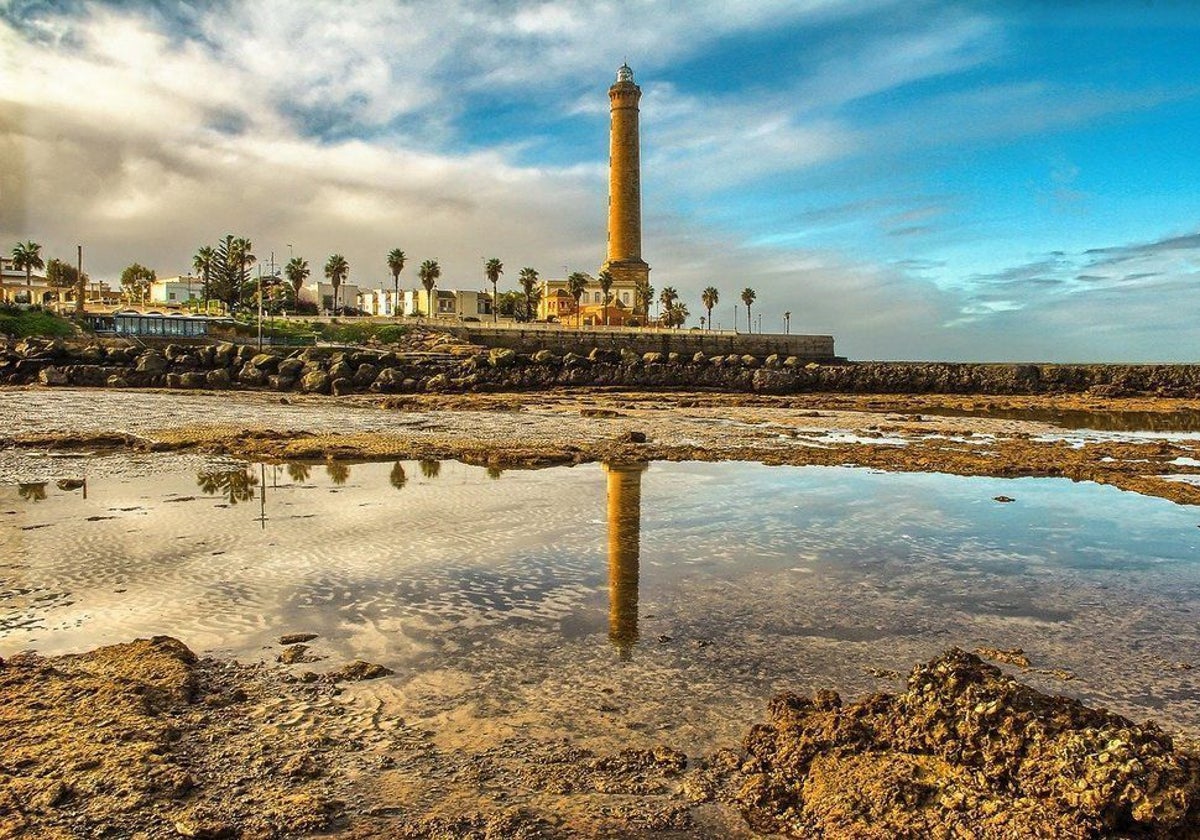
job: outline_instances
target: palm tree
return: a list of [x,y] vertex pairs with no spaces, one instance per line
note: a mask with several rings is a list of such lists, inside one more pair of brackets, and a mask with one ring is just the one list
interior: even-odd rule
[[24,270],[26,275],[26,285],[32,303],[31,278],[32,269],[42,269],[45,265],[40,253],[42,246],[31,240],[23,243],[18,242],[12,250],[12,259],[13,267],[18,270]]
[[491,282],[493,289],[492,303],[494,318],[494,322],[498,322],[498,300],[497,287],[499,278],[503,271],[503,263],[497,258],[489,258],[485,264],[485,277]]
[[653,299],[654,289],[649,283],[648,278],[635,280],[635,308],[641,315],[644,323],[649,320],[649,311],[650,305]]
[[418,271],[420,280],[427,294],[428,315],[432,318],[436,313],[436,305],[434,297],[434,291],[441,272],[439,263],[436,259],[432,260],[427,259],[421,265]]
[[587,276],[581,272],[572,272],[567,279],[567,290],[574,300],[576,316],[576,324],[578,329],[580,322],[580,299],[584,293],[587,285]]
[[524,292],[526,305],[526,320],[530,321],[534,320],[535,308],[534,310],[535,293],[539,279],[539,274],[533,267],[523,267],[519,274],[519,281]]
[[387,265],[392,274],[394,281],[393,316],[396,310],[396,302],[398,299],[398,279],[400,274],[404,268],[406,263],[406,256],[403,250],[399,248],[394,248],[387,254]]
[[659,298],[663,319],[667,318],[673,305],[678,298],[678,292],[672,287],[664,287],[661,292]]
[[709,286],[703,290],[701,297],[702,299],[702,305],[707,309],[707,319],[708,329],[712,329],[712,321],[711,314],[712,310],[719,302],[719,292],[715,287]]
[[212,271],[216,265],[217,255],[215,250],[210,246],[205,245],[199,248],[193,258],[193,267],[200,275],[202,283],[202,298],[205,312],[207,313],[210,281]]
[[785,324],[785,335],[790,333],[790,323],[791,311],[785,311],[783,315]]
[[677,328],[682,326],[686,321],[690,314],[687,305],[675,299],[670,305],[666,313],[667,325]]
[[340,288],[349,271],[348,263],[343,255],[339,254],[330,255],[324,268],[324,275],[330,282],[333,288],[333,300],[335,314],[338,309],[338,297]]
[[402,489],[405,485],[407,481],[406,473],[401,462],[398,461],[394,463],[389,475],[389,481],[392,487],[398,490]]
[[300,296],[300,292],[305,280],[310,276],[310,270],[306,260],[300,257],[292,257],[286,265],[284,269],[284,273],[292,287],[294,300],[298,303]]
[[751,318],[751,306],[756,298],[756,292],[751,288],[747,287],[742,290],[740,297],[742,301],[746,306],[747,310],[748,327],[750,332],[753,332],[753,326]]
[[614,283],[614,279],[610,272],[606,270],[601,270],[598,275],[597,280],[602,292],[603,318],[604,325],[608,327],[608,318],[607,309],[610,298],[610,291]]

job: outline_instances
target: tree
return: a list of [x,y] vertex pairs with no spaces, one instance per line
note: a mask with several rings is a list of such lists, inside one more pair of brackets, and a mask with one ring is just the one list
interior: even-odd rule
[[662,311],[662,317],[663,323],[668,323],[668,315],[672,306],[678,299],[678,294],[674,287],[664,287],[661,292],[659,299]]
[[156,272],[138,263],[134,263],[124,269],[121,275],[120,282],[121,286],[131,303],[136,299],[144,305],[151,286],[156,279]]
[[654,289],[649,283],[648,279],[638,279],[635,283],[635,307],[642,317],[643,322],[648,321],[650,304],[653,298]]
[[394,248],[387,254],[387,265],[393,277],[394,283],[393,312],[395,315],[396,303],[399,297],[399,276],[406,264],[406,255],[404,251],[399,248]]
[[664,319],[667,326],[678,328],[685,323],[690,314],[686,305],[678,300],[673,300],[664,313]]
[[525,298],[525,321],[534,321],[537,300],[540,296],[538,287],[539,273],[533,267],[525,267],[520,270],[519,279]]
[[499,278],[503,271],[503,263],[497,258],[489,258],[485,264],[485,276],[491,283],[493,287],[493,307],[494,321],[498,321],[499,312],[497,287]]
[[211,278],[216,265],[217,257],[216,251],[210,246],[201,246],[193,257],[193,268],[199,273],[202,284],[202,298],[205,312],[207,312]]
[[78,279],[78,271],[76,267],[63,261],[51,258],[46,265],[46,277],[48,285],[53,288],[59,289],[59,300],[62,301],[63,290],[77,285]]
[[437,281],[440,277],[441,273],[440,265],[436,259],[426,259],[421,265],[418,271],[419,277],[427,295],[427,303],[428,313],[431,318],[437,314],[437,308],[434,293]]
[[784,320],[785,324],[785,335],[790,333],[790,323],[791,311],[785,311],[783,315]]
[[511,290],[500,294],[494,304],[495,311],[499,314],[503,314],[507,317],[520,318],[524,304],[523,296],[519,291]]
[[307,261],[300,257],[292,257],[284,268],[284,274],[292,288],[293,296],[294,301],[299,302],[301,289],[305,281],[311,274]]
[[[249,268],[258,262],[252,251],[252,243],[247,239],[240,237],[232,241],[233,250],[231,255],[235,260],[237,268],[239,292],[249,278]],[[235,302],[241,300],[241,295],[233,299]]]
[[580,300],[587,286],[587,276],[581,272],[572,272],[567,279],[567,290],[574,300],[577,328],[580,323]]
[[210,273],[210,295],[232,309],[236,308],[243,299],[243,288],[248,279],[248,267],[256,262],[254,255],[250,253],[251,243],[245,239],[228,234],[218,242],[215,251],[215,261]]
[[749,331],[753,333],[753,327],[751,317],[751,306],[756,298],[756,292],[752,289],[747,287],[742,290],[740,297],[742,301],[746,306]]
[[606,270],[601,270],[598,275],[597,280],[602,293],[603,319],[604,325],[608,327],[608,314],[607,312],[611,289],[614,283],[614,279],[610,272]]
[[338,300],[339,290],[349,271],[348,263],[342,254],[334,254],[329,257],[324,268],[324,275],[330,282],[333,288],[333,300],[335,314],[338,309]]
[[33,269],[42,269],[45,265],[40,253],[42,246],[31,240],[23,243],[19,242],[12,249],[12,259],[13,267],[18,270],[24,270],[26,275],[26,285],[29,290],[30,299],[32,302],[31,281],[31,274]]
[[708,329],[712,329],[712,322],[711,313],[713,309],[719,302],[719,292],[715,287],[709,286],[703,290],[701,297],[703,306],[707,309],[707,321]]

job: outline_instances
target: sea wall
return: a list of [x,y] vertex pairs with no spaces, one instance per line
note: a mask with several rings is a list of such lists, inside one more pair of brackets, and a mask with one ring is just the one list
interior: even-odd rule
[[791,355],[685,354],[592,348],[587,355],[540,350],[530,355],[499,347],[484,351],[469,345],[438,345],[438,352],[405,352],[376,349],[338,350],[319,348],[258,353],[253,347],[224,343],[199,347],[172,345],[162,348],[88,345],[76,347],[59,341],[32,340],[0,343],[0,385],[34,384],[108,387],[249,388],[323,393],[534,390],[557,387],[604,387],[657,390],[706,390],[774,394],[819,392],[919,394],[926,393],[1014,395],[1088,392],[1100,396],[1149,395],[1200,398],[1200,365],[1101,365],[906,363],[883,362],[819,364]]
[[540,325],[524,328],[468,324],[446,328],[447,331],[468,342],[489,347],[502,347],[525,353],[547,350],[561,355],[571,352],[585,357],[594,348],[619,351],[625,349],[640,354],[655,352],[666,354],[674,352],[689,358],[699,351],[707,355],[748,354],[763,357],[776,354],[784,358],[793,356],[805,361],[831,361],[835,359],[834,337],[826,335],[741,334],[725,331],[684,330],[600,329],[550,329]]

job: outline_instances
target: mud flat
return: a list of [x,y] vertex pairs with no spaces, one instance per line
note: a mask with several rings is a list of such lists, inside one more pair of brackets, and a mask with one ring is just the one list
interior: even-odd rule
[[61,657],[15,656],[0,664],[0,837],[285,837],[319,833],[345,837],[744,837],[762,831],[798,837],[856,838],[933,837],[1200,837],[1200,760],[1193,745],[1177,743],[1157,728],[1034,691],[974,656],[955,649],[913,670],[903,691],[844,704],[836,692],[779,695],[770,703],[768,724],[747,725],[743,741],[706,755],[688,755],[668,743],[600,755],[562,741],[513,736],[456,748],[438,746],[436,732],[381,718],[364,727],[346,723],[355,700],[339,701],[343,683],[382,675],[368,663],[354,663],[318,673],[198,658],[175,638],[157,637]]

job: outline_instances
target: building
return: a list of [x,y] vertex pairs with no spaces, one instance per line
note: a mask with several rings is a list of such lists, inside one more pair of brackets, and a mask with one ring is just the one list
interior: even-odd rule
[[[618,69],[616,82],[609,88],[610,110],[610,176],[607,255],[601,270],[607,270],[621,288],[648,288],[650,266],[642,259],[641,234],[639,108],[641,89],[635,84],[632,70],[626,63]],[[648,311],[648,300],[641,304]]]
[[357,300],[357,307],[364,315],[386,317],[396,317],[404,314],[404,289],[397,294],[393,289],[366,289],[359,292]]
[[48,304],[58,299],[59,290],[50,287],[44,271],[33,270],[28,279],[23,269],[18,270],[10,258],[0,256],[0,300],[8,303],[41,305]]
[[202,278],[187,275],[156,279],[150,286],[149,301],[154,304],[181,305],[192,300],[200,301],[204,293]]
[[[609,302],[605,308],[602,292],[597,280],[587,274],[587,284],[579,301],[579,323],[583,326],[601,326],[606,324],[605,315],[607,309],[607,326],[623,326],[636,319],[634,310],[637,299],[637,289],[635,283],[629,280],[619,281],[614,277],[614,282],[609,291]],[[574,323],[576,314],[575,303],[567,288],[567,281],[563,279],[549,279],[542,282],[537,315],[538,320],[554,319],[563,323]]]
[[332,284],[324,281],[313,281],[301,287],[299,300],[314,304],[320,313],[327,314],[356,308],[362,290],[358,285],[344,282],[339,285],[335,299],[334,288]]

